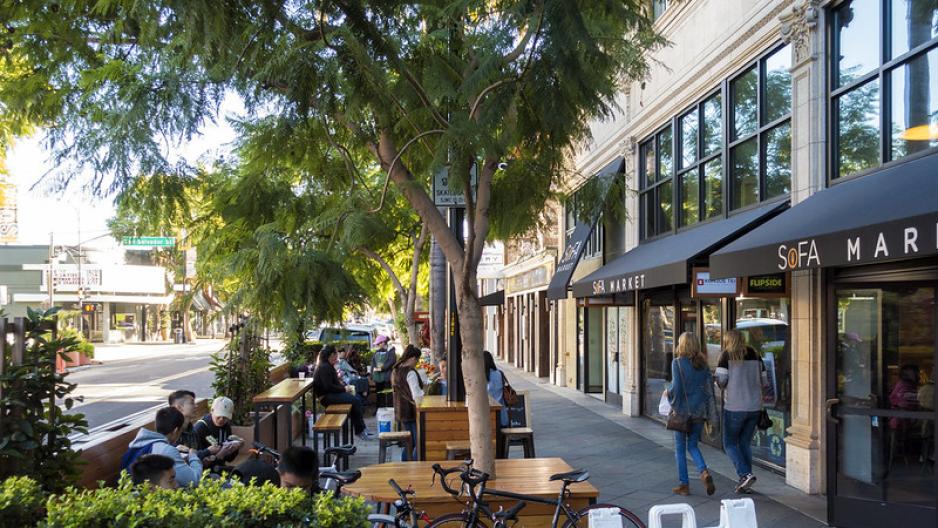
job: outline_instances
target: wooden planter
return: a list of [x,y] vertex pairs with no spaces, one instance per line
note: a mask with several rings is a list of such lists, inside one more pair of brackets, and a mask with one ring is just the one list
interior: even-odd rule
[[[273,437],[273,416],[271,412],[264,412],[260,414],[260,442],[269,447],[276,449],[273,445],[274,440]],[[232,425],[232,434],[239,436],[245,440],[245,443],[242,447],[242,452],[253,447],[254,437],[254,425]]]

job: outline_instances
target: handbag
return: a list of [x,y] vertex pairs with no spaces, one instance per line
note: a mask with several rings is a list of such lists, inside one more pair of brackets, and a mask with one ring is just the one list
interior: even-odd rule
[[759,418],[757,424],[757,428],[764,431],[767,430],[773,426],[773,423],[766,410],[763,408],[760,412]]
[[[690,433],[692,429],[691,416],[688,414],[684,414],[678,413],[672,408],[668,416],[666,427],[669,430],[686,433]],[[683,371],[679,359],[676,360],[678,367],[679,373],[682,383],[682,391],[685,401],[685,406],[689,407],[689,405],[686,393],[686,384],[683,377]]]
[[516,392],[511,386],[506,376],[502,372],[503,387],[502,391],[503,401],[506,406],[512,406],[516,404],[518,400],[518,397]]

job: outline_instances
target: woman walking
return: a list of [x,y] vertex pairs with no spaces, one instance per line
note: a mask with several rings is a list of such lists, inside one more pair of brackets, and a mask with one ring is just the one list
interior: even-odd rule
[[403,354],[393,367],[391,379],[393,391],[393,402],[396,416],[406,431],[410,432],[412,440],[413,451],[409,454],[405,449],[402,453],[402,461],[413,461],[417,460],[416,408],[423,399],[424,394],[422,381],[414,368],[421,354],[418,348],[412,345],[407,345]]
[[715,493],[715,485],[698,445],[706,421],[710,420],[713,401],[712,377],[707,361],[701,349],[700,340],[694,333],[684,332],[679,337],[674,359],[671,366],[672,374],[672,384],[667,394],[673,413],[690,417],[690,432],[674,431],[675,451],[679,481],[679,485],[671,490],[677,495],[689,495],[689,479],[687,465],[687,453],[689,452],[695,464],[708,495]]
[[724,390],[724,405],[723,439],[725,452],[734,464],[739,480],[735,489],[736,493],[748,493],[757,479],[752,473],[752,456],[751,445],[762,407],[762,388],[767,385],[767,373],[763,362],[756,350],[744,344],[742,334],[736,330],[729,330],[724,335],[724,349],[720,357],[716,374],[718,383]]

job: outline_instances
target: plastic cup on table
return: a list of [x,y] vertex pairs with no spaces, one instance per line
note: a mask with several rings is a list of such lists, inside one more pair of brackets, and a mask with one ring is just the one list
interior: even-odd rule
[[306,372],[304,371],[299,371],[298,374],[300,380],[304,380],[306,375]]

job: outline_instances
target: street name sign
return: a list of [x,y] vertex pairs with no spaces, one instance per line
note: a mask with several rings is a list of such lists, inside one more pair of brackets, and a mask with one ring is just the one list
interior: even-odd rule
[[125,246],[138,247],[175,247],[175,237],[138,237],[126,236],[121,239],[121,244]]

